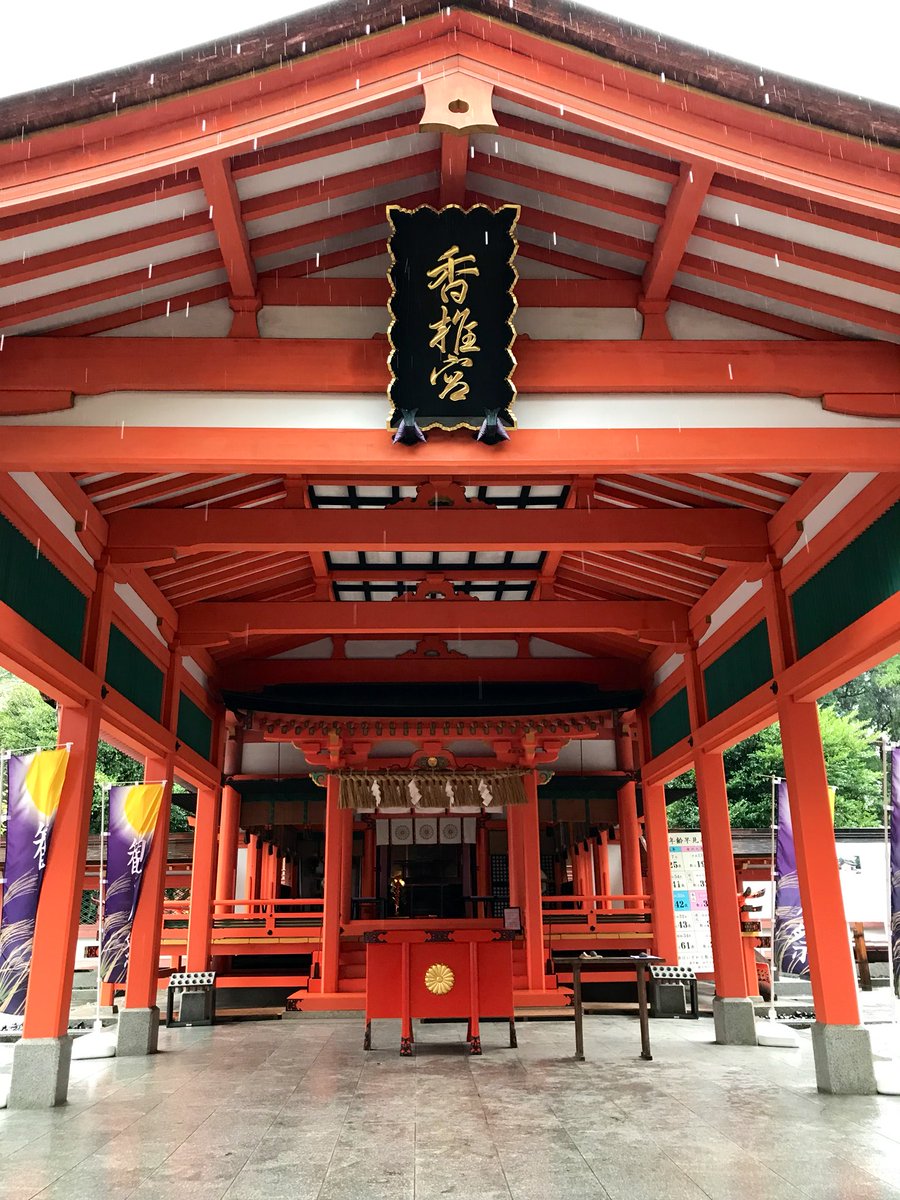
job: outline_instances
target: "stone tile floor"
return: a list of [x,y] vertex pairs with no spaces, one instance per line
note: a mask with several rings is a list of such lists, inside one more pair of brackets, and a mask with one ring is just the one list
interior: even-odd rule
[[[586,1020],[586,1063],[574,1063],[571,1022],[520,1024],[518,1051],[506,1048],[504,1025],[483,1025],[485,1053],[481,1059],[466,1056],[462,1026],[417,1026],[418,1056],[399,1058],[396,1025],[376,1022],[374,1053],[361,1051],[361,1023],[355,1020],[287,1020],[162,1032],[161,1053],[153,1058],[74,1062],[68,1107],[40,1113],[0,1111],[0,1200],[354,1200],[583,1200],[745,1200],[900,1200],[900,1097],[826,1097],[816,1093],[808,1032],[799,1050],[716,1047],[710,1022],[652,1022],[654,1062],[640,1061],[636,1019],[604,1016]],[[11,1046],[0,1046],[0,1076],[10,1070]]]

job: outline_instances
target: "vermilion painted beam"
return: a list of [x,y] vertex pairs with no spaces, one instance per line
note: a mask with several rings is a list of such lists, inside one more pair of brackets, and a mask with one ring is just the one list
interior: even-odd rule
[[351,550],[431,549],[438,547],[450,551],[492,548],[535,551],[555,547],[576,551],[626,550],[635,548],[724,547],[758,550],[761,560],[769,550],[764,517],[726,508],[674,510],[571,510],[511,511],[482,509],[364,510],[182,510],[145,507],[109,515],[109,550],[113,560],[127,560],[131,551],[147,552],[148,561],[189,552],[252,550],[256,552]]
[[895,471],[900,457],[900,430],[879,424],[860,428],[642,429],[636,438],[634,430],[600,429],[561,429],[548,441],[546,431],[521,429],[501,448],[487,448],[467,438],[431,436],[428,443],[412,448],[387,447],[385,430],[239,428],[205,429],[202,440],[192,428],[154,427],[98,427],[3,425],[2,430],[2,464],[8,471],[110,471],[136,467],[158,471],[267,472],[283,470],[287,460],[297,472],[324,480],[383,481],[387,465],[394,469],[393,481],[414,484],[427,477],[505,480],[566,479],[602,468],[605,472],[664,472],[671,469],[720,473],[741,470],[791,471]]
[[[389,286],[386,278],[312,277],[301,278],[285,276],[282,270],[262,274],[259,280],[259,292],[264,305],[299,306],[385,307],[389,297]],[[559,279],[520,279],[515,290],[519,308],[539,307],[636,308],[640,287],[639,280]]]
[[199,166],[201,180],[210,206],[209,212],[219,245],[232,293],[235,297],[248,298],[254,296],[256,289],[256,271],[250,251],[248,237],[241,215],[241,204],[228,161],[220,156],[201,159]]
[[712,163],[696,161],[682,163],[678,181],[672,191],[667,205],[665,218],[654,243],[651,258],[643,273],[643,289],[645,297],[650,300],[661,300],[667,297],[682,260],[714,174]]
[[641,688],[641,670],[636,663],[617,659],[539,658],[439,658],[412,657],[389,659],[315,660],[281,660],[251,659],[225,666],[219,673],[217,681],[223,689],[252,690],[272,685],[318,683],[355,685],[364,682],[418,683],[423,682],[477,682],[486,678],[518,683],[561,680],[593,683],[601,687],[613,689]]
[[[91,394],[120,390],[154,390],[378,392],[386,389],[388,378],[384,343],[378,340],[175,339],[166,343],[164,355],[151,340],[124,338],[99,339],[22,337],[7,340],[3,353],[2,387],[17,391],[29,390]],[[647,342],[524,340],[517,344],[516,384],[522,393],[697,392],[782,392],[810,396],[841,392],[894,393],[900,390],[900,348],[889,343],[844,341],[830,343],[709,341]]]
[[248,631],[257,634],[387,635],[467,632],[476,635],[509,635],[510,630],[541,634],[613,631],[635,634],[651,640],[681,642],[687,634],[687,607],[665,601],[545,601],[538,603],[519,601],[434,600],[385,603],[342,603],[331,601],[281,602],[208,602],[185,606],[180,610],[179,636],[183,645],[210,645],[245,636]]

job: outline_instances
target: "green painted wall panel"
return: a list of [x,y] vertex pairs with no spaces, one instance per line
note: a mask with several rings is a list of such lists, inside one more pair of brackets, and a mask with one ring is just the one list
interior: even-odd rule
[[713,718],[771,679],[772,669],[766,620],[762,620],[747,633],[706,667],[703,674],[708,716]]
[[649,729],[652,755],[657,756],[690,734],[690,721],[686,688],[682,688],[649,717]]
[[107,683],[155,720],[160,720],[164,678],[164,672],[114,624],[110,628],[109,648],[105,678]]
[[178,740],[208,760],[210,756],[213,722],[209,716],[183,692],[180,694],[177,727],[177,736]]
[[85,595],[10,522],[0,515],[0,599],[42,633],[75,658],[80,658],[87,603]]
[[846,628],[853,622],[900,590],[900,504],[895,504],[792,594],[791,600],[799,655],[806,654]]

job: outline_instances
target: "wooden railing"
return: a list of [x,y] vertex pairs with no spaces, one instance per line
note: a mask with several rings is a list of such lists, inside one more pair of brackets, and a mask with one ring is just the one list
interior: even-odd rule
[[[323,898],[253,899],[238,898],[215,901],[212,906],[212,941],[222,940],[266,938],[278,933],[283,934],[291,930],[317,930],[321,927],[323,912]],[[185,929],[189,920],[191,905],[189,900],[169,900],[164,902],[162,927],[165,934]]]
[[604,894],[600,895],[566,895],[542,897],[543,919],[544,926],[557,927],[567,926],[577,928],[601,929],[607,926],[644,926],[652,924],[653,902],[652,896],[640,894]]

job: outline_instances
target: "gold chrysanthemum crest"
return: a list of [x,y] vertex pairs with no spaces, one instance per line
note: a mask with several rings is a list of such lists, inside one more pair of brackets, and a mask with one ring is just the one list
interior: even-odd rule
[[455,977],[453,972],[446,964],[436,963],[427,969],[424,980],[426,988],[435,995],[445,995],[451,991],[455,983]]

